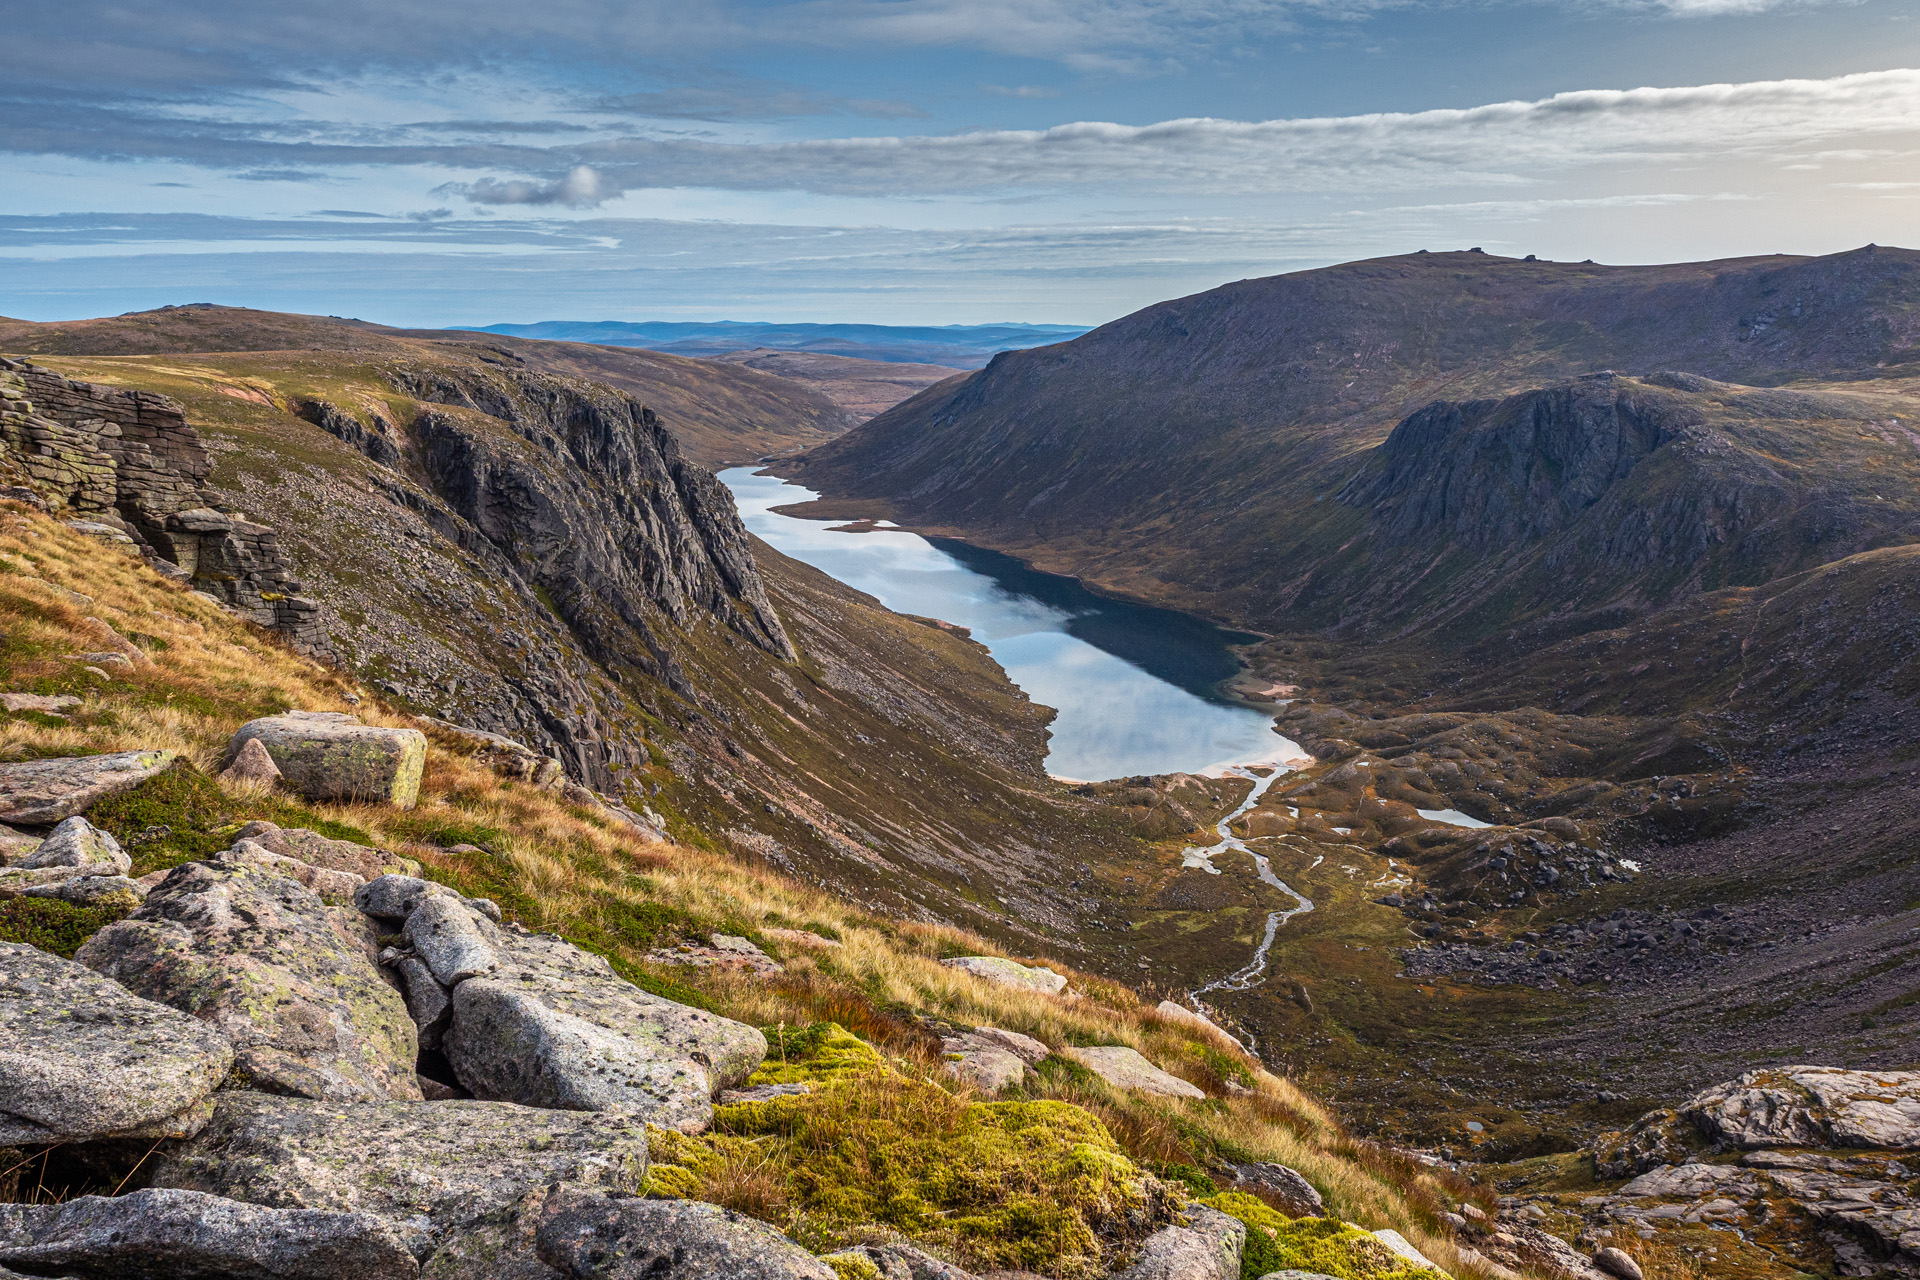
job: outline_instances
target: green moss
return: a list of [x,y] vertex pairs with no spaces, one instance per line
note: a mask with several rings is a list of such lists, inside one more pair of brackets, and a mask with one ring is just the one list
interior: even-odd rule
[[1251,1194],[1231,1191],[1207,1198],[1201,1202],[1240,1220],[1248,1229],[1241,1270],[1242,1280],[1253,1280],[1277,1270],[1303,1270],[1333,1277],[1337,1280],[1437,1280],[1441,1273],[1415,1265],[1400,1257],[1374,1236],[1350,1224],[1328,1218],[1289,1218]]
[[786,1034],[785,1062],[775,1053],[753,1082],[807,1080],[817,1087],[809,1094],[716,1108],[712,1129],[700,1137],[650,1131],[655,1162],[686,1172],[661,1174],[662,1193],[714,1198],[745,1168],[781,1182],[788,1229],[804,1221],[811,1239],[848,1244],[878,1224],[954,1253],[975,1269],[1024,1268],[1069,1278],[1102,1274],[1109,1250],[1153,1229],[1153,1180],[1131,1162],[1096,1116],[1059,1100],[965,1104],[933,1082],[892,1070],[874,1049],[831,1022]]
[[821,1259],[835,1271],[840,1280],[883,1280],[879,1268],[868,1258],[863,1255],[854,1253],[841,1253]]
[[765,1028],[769,1046],[769,1056],[748,1080],[749,1086],[786,1083],[831,1081],[884,1068],[883,1060],[873,1048],[835,1023],[823,1023],[800,1029]]
[[1213,1179],[1197,1166],[1180,1162],[1155,1163],[1152,1170],[1164,1180],[1181,1186],[1196,1197],[1206,1197],[1214,1195],[1218,1189]]
[[98,930],[130,914],[133,906],[80,906],[49,898],[14,897],[0,901],[0,940],[22,943],[70,959],[77,949]]
[[133,860],[132,875],[136,877],[191,861],[205,860],[230,846],[237,826],[253,820],[266,820],[283,827],[312,829],[329,838],[371,845],[373,839],[357,827],[321,819],[310,810],[273,794],[247,800],[234,799],[191,763],[183,759],[137,787],[96,803],[88,812],[89,821],[113,834]]

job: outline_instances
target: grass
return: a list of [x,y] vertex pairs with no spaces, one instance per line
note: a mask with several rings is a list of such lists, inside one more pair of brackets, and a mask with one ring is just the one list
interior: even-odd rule
[[[0,759],[167,747],[182,756],[175,768],[94,810],[146,870],[209,854],[235,824],[260,817],[370,844],[418,861],[427,875],[499,903],[506,919],[571,938],[644,987],[769,1029],[768,1077],[798,1071],[821,1082],[832,1107],[721,1108],[712,1147],[682,1187],[791,1227],[802,1240],[823,1244],[889,1228],[975,1258],[1076,1276],[1113,1262],[1155,1217],[1227,1160],[1274,1160],[1297,1169],[1321,1190],[1331,1212],[1367,1228],[1394,1227],[1455,1273],[1468,1272],[1436,1217],[1475,1189],[1351,1138],[1316,1102],[1214,1033],[1165,1018],[1129,987],[1072,972],[1073,1000],[992,985],[938,963],[943,955],[1002,953],[986,939],[946,925],[878,918],[827,893],[690,842],[664,844],[489,770],[433,736],[418,807],[410,812],[366,804],[305,804],[257,787],[227,787],[212,776],[235,728],[252,716],[288,708],[352,712],[370,724],[411,724],[341,676],[160,579],[139,562],[26,509],[1,507],[0,563],[28,567],[0,574],[0,674],[12,688],[70,689],[86,700],[64,723],[14,717],[0,722]],[[1125,1044],[1217,1093],[1229,1078],[1254,1092],[1199,1102],[1121,1094],[1079,1068],[1051,1059],[1027,1089],[983,1100],[942,1074],[934,1025],[1007,1027],[1050,1044]],[[716,930],[756,937],[786,968],[769,979],[656,964],[649,950]],[[89,615],[150,638],[151,661],[100,682],[68,664]],[[0,919],[0,935],[67,951],[93,923],[58,908],[18,907]],[[780,942],[762,928],[804,929],[841,942],[827,949]],[[93,597],[82,611],[68,593]]]

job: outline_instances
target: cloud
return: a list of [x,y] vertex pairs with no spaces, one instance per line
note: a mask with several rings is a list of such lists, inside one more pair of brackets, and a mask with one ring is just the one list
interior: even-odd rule
[[600,174],[586,165],[577,165],[561,177],[548,182],[487,179],[467,184],[445,184],[434,192],[461,195],[477,205],[563,205],[574,208],[584,208],[596,206],[618,193],[607,188]]
[[1199,118],[1138,126],[1080,121],[1044,130],[984,131],[944,136],[854,137],[765,144],[648,138],[613,139],[567,148],[555,165],[591,166],[591,186],[566,188],[566,177],[486,178],[459,189],[478,203],[566,203],[584,207],[637,188],[686,187],[870,196],[1082,191],[1220,193],[1375,191],[1426,185],[1526,186],[1550,172],[1603,164],[1663,165],[1779,158],[1813,144],[1920,131],[1920,70],[1897,70],[1832,78],[1624,90],[1588,90],[1470,108],[1249,122]]
[[804,88],[753,82],[723,82],[598,97],[581,104],[583,110],[653,119],[720,121],[757,121],[839,115],[879,119],[926,118],[926,111],[903,100],[850,98]]
[[1060,89],[1041,86],[1024,85],[1018,86],[1006,86],[988,83],[980,86],[982,92],[994,96],[1028,100],[1058,98],[1063,93]]

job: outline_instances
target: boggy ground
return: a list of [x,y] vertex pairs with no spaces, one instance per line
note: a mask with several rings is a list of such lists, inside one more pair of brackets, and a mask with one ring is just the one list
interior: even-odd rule
[[[1720,592],[1638,623],[1542,646],[1513,640],[1451,661],[1409,649],[1355,648],[1283,636],[1254,648],[1245,687],[1289,687],[1279,727],[1317,757],[1314,767],[1274,785],[1235,829],[1316,907],[1280,929],[1263,982],[1202,997],[1269,1061],[1314,1082],[1356,1125],[1462,1156],[1498,1160],[1569,1150],[1649,1109],[1760,1065],[1799,1062],[1910,1067],[1920,991],[1920,873],[1911,856],[1920,820],[1907,800],[1920,759],[1920,717],[1907,700],[1912,548],[1870,553],[1765,587]],[[1181,865],[1180,852],[1247,793],[1244,780],[1201,786],[1177,777],[1095,788],[1155,841],[1156,861],[1107,874],[1109,955],[1173,991],[1231,974],[1251,957],[1267,912],[1292,902],[1256,880],[1245,854],[1217,856],[1218,877]],[[1495,826],[1473,830],[1425,819],[1417,811],[1455,810]],[[1194,834],[1170,832],[1186,813]]]

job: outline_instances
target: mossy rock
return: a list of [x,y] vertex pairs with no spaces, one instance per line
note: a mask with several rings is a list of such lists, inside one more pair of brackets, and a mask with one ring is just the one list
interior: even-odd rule
[[1442,1273],[1412,1264],[1367,1231],[1332,1218],[1288,1218],[1250,1193],[1226,1192],[1201,1202],[1240,1220],[1249,1228],[1241,1266],[1241,1280],[1253,1280],[1276,1271],[1297,1270],[1332,1276],[1339,1280],[1444,1280]]

